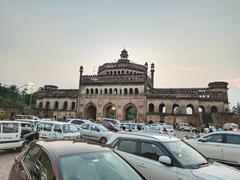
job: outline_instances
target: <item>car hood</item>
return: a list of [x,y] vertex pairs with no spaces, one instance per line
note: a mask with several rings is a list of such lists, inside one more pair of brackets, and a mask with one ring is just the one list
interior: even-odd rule
[[234,168],[218,163],[215,162],[207,166],[199,168],[200,169],[193,169],[192,171],[193,175],[202,179],[221,180],[239,180],[240,178],[240,171]]

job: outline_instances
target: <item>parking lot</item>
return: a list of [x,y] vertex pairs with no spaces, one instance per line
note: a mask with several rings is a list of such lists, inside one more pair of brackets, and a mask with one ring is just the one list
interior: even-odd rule
[[8,178],[9,172],[14,161],[15,156],[16,158],[17,152],[15,151],[9,150],[11,151],[0,151],[0,179],[3,180],[7,180]]

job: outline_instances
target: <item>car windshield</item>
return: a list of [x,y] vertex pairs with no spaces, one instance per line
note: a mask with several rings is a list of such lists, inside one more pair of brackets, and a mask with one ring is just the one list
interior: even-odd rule
[[108,129],[101,125],[97,125],[97,128],[99,128],[101,132],[107,132],[108,130]]
[[67,156],[64,156],[60,158],[60,163],[62,174],[64,180],[85,180],[83,179],[92,180],[108,180],[106,179],[113,180],[111,179],[118,180],[140,180],[144,179],[142,178],[135,172],[131,166],[126,163],[126,162],[113,152],[96,152],[92,153],[85,153]]
[[64,133],[74,133],[78,131],[77,127],[75,126],[77,125],[71,124],[65,124],[62,126],[63,132]]
[[164,145],[170,152],[180,163],[183,167],[190,168],[197,168],[202,166],[200,165],[208,164],[208,161],[199,153],[188,145],[182,141],[178,140],[180,141],[177,141],[163,142]]

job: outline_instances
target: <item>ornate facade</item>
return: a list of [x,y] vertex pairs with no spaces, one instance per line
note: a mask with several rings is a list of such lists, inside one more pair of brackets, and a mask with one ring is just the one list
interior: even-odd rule
[[[53,110],[60,106],[64,107],[60,101],[63,102],[67,101],[67,104],[76,103],[76,107],[68,109],[68,112],[72,112],[75,116],[83,118],[100,120],[105,117],[109,117],[121,120],[134,120],[139,122],[156,121],[171,121],[172,123],[175,121],[193,121],[202,123],[214,120],[213,116],[219,113],[225,113],[229,111],[228,102],[228,83],[224,82],[210,82],[206,88],[154,88],[154,76],[155,68],[153,62],[149,68],[148,63],[144,65],[134,63],[128,59],[128,52],[124,49],[120,55],[120,59],[116,62],[110,63],[106,63],[99,67],[97,75],[84,75],[82,66],[80,67],[79,90],[69,90],[47,89],[43,91],[37,102],[38,107],[46,108],[48,102],[48,108]],[[58,112],[67,112],[60,108]],[[53,105],[58,101],[59,105]]]

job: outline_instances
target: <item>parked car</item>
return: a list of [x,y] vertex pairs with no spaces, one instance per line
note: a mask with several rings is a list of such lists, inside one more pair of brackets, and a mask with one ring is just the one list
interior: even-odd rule
[[213,159],[217,161],[222,162],[229,164],[231,164],[240,165],[240,134],[239,132],[229,131],[216,131],[218,132],[213,132],[205,135],[197,139],[187,140],[185,141],[192,146],[207,157]]
[[175,136],[176,133],[175,130],[174,130],[172,125],[170,125],[166,124],[165,126],[164,124],[164,127],[166,130],[168,134]]
[[32,124],[30,125],[34,128],[33,129],[35,128],[37,124],[40,120],[26,119],[15,119],[15,121],[26,122],[30,124]]
[[76,125],[69,123],[65,122],[53,121],[44,121],[38,123],[35,130],[39,139],[79,139],[80,137],[80,133]]
[[29,147],[16,157],[8,178],[10,180],[72,180],[142,180],[146,180],[139,172],[132,167],[124,160],[118,155],[112,151],[108,148],[97,145],[79,141],[75,141],[75,142],[67,140],[68,141],[36,141],[30,144]]
[[35,138],[35,134],[33,129],[31,125],[29,123],[17,121],[0,121],[0,149],[11,149],[16,148],[20,149],[24,147],[27,143],[31,141]]
[[236,124],[234,123],[227,123],[223,125],[223,129],[226,130],[233,130],[237,131],[239,128],[240,127]]
[[113,132],[110,131],[102,125],[93,123],[89,123],[91,124],[83,124],[80,126],[81,138],[86,139],[97,141],[101,143],[105,144],[110,137],[112,136]]
[[107,118],[103,118],[102,121],[105,122],[109,122],[114,124],[115,126],[120,127],[121,124],[119,120],[115,119]]
[[30,119],[35,120],[39,120],[41,119],[36,116],[28,115],[17,115],[16,114],[15,119]]
[[180,123],[179,126],[179,130],[184,131],[189,131],[196,132],[197,130],[197,129],[188,123]]
[[143,124],[135,123],[121,123],[120,128],[126,131],[133,132],[139,131],[143,131],[146,130],[146,129]]
[[240,171],[231,167],[207,160],[204,156],[190,146],[184,142],[174,137],[145,133],[116,133],[111,137],[107,143],[116,152],[125,159],[148,179],[151,180],[157,180],[161,179],[168,180],[199,180],[203,179],[210,180],[240,180]]
[[152,125],[148,126],[147,132],[155,133],[162,134],[167,134],[167,130],[163,127],[165,126],[159,125]]
[[84,123],[89,123],[87,124],[92,123],[90,120],[78,119],[71,119],[67,122],[74,124],[79,128],[80,128],[80,126]]
[[116,132],[120,131],[121,129],[110,122],[106,121],[103,121],[102,124],[103,126],[107,128],[107,129],[111,131]]

